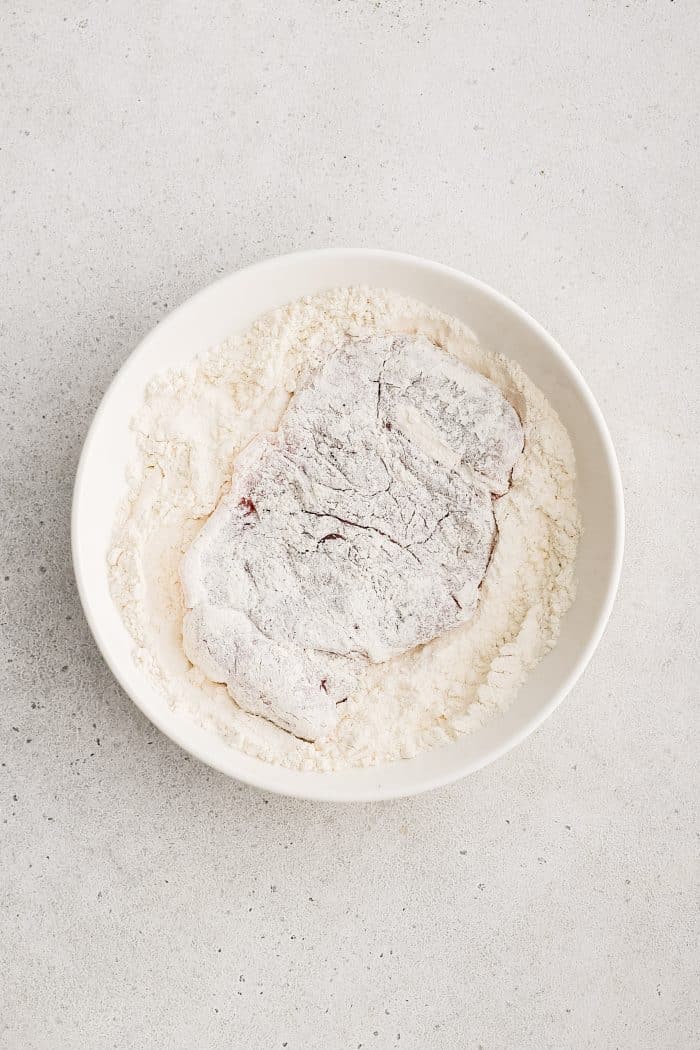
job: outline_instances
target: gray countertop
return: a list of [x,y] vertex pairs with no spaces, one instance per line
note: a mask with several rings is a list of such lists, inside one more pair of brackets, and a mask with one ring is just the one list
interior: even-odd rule
[[[15,1050],[119,1047],[455,1050],[459,1048],[685,1048],[698,1044],[697,793],[696,433],[691,433],[691,404],[698,381],[697,326],[698,273],[696,7],[690,2],[295,0],[281,4],[30,1],[0,11],[1,354],[1,786],[0,1046]],[[529,741],[494,765],[449,789],[392,804],[316,805],[263,796],[196,763],[156,731],[117,686],[94,646],[80,610],[68,554],[71,487],[82,438],[106,385],[137,341],[170,309],[216,276],[276,253],[326,244],[404,249],[460,267],[509,294],[551,330],[581,367],[607,417],[621,461],[629,533],[621,589],[608,630],[585,676],[555,715]]]

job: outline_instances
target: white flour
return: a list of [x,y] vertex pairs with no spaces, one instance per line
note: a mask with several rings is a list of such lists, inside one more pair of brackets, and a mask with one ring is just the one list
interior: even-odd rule
[[[140,454],[130,473],[128,496],[109,557],[112,594],[136,643],[135,658],[150,673],[171,704],[248,754],[291,767],[322,770],[371,765],[410,756],[477,728],[493,713],[510,706],[527,674],[555,644],[561,618],[575,596],[573,568],[580,528],[574,493],[574,458],[568,435],[551,406],[515,363],[480,348],[463,323],[391,292],[358,287],[333,290],[288,304],[258,320],[248,331],[228,341],[182,372],[161,375],[151,382],[134,424]],[[183,655],[181,636],[183,609],[178,570],[183,553],[228,486],[236,453],[260,430],[275,428],[302,367],[317,362],[325,347],[380,331],[421,332],[497,384],[518,411],[525,429],[525,450],[515,466],[510,491],[494,504],[499,536],[474,619],[422,647],[368,670],[337,729],[324,742],[306,743],[237,707],[223,686],[208,681]]]

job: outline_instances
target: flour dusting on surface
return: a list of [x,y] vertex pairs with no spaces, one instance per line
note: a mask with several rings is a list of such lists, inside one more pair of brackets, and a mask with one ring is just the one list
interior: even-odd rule
[[[188,369],[156,376],[147,387],[144,403],[133,422],[139,452],[128,477],[128,493],[109,556],[112,595],[135,642],[135,660],[147,671],[171,706],[250,755],[294,768],[325,770],[379,764],[408,757],[472,731],[512,703],[527,674],[555,644],[561,619],[574,597],[574,563],[580,528],[574,493],[574,459],[570,441],[556,413],[516,363],[480,347],[463,323],[390,291],[355,287],[332,290],[293,302],[262,317],[247,330],[197,360]],[[494,505],[499,537],[472,620],[412,651],[367,669],[338,726],[327,739],[310,744],[237,707],[223,685],[214,684],[188,662],[182,647],[183,602],[178,570],[185,551],[230,485],[235,456],[258,432],[275,429],[302,372],[320,363],[325,352],[349,338],[367,337],[380,332],[419,332],[494,382],[517,410],[525,430],[525,449],[514,468],[511,487]]]

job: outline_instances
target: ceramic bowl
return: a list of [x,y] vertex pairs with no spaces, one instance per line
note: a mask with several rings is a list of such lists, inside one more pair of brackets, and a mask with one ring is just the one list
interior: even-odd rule
[[[385,799],[426,791],[470,774],[512,749],[545,720],[568,693],[588,663],[608,619],[619,579],[623,546],[623,500],[617,459],[601,411],[577,368],[552,337],[538,323],[502,294],[457,270],[416,257],[382,250],[327,250],[296,253],[265,261],[214,282],[164,319],[131,354],[106,392],[85,440],[75,484],[72,517],[72,547],[77,584],[87,620],[105,660],[126,692],[156,726],[190,753],[224,773],[262,789],[310,799],[329,800]],[[106,560],[117,510],[124,495],[126,468],[134,448],[129,422],[152,374],[187,362],[249,324],[262,313],[285,302],[332,286],[354,284],[388,287],[461,319],[475,332],[481,343],[518,361],[553,404],[571,435],[577,462],[577,494],[584,528],[577,559],[578,594],[563,621],[559,643],[529,676],[512,707],[472,734],[409,760],[371,768],[322,773],[280,768],[243,754],[173,710],[132,658],[134,645],[110,596]]]

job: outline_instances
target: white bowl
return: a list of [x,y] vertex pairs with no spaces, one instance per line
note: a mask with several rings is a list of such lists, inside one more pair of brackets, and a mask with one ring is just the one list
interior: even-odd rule
[[[138,346],[116,376],[103,399],[86,438],[76,478],[72,514],[72,548],[77,585],[88,623],[109,667],[127,693],[156,726],[186,750],[218,770],[260,788],[309,799],[344,800],[386,799],[420,792],[454,781],[488,764],[521,742],[556,708],[584,670],[608,621],[620,574],[624,532],[622,488],[615,453],[602,414],[578,370],[544,328],[503,295],[459,271],[409,255],[371,250],[328,250],[297,253],[272,259],[216,281],[165,318]],[[584,530],[577,559],[578,596],[564,619],[559,643],[531,674],[512,707],[469,736],[411,759],[373,768],[324,773],[295,771],[271,765],[243,754],[173,710],[132,659],[133,643],[110,596],[106,558],[117,508],[124,495],[126,467],[134,446],[129,422],[152,374],[184,363],[249,324],[262,313],[285,302],[332,286],[352,284],[387,287],[421,300],[466,322],[486,347],[500,351],[519,362],[557,410],[571,436],[577,460],[577,492]]]

